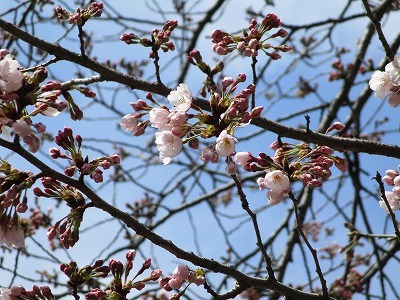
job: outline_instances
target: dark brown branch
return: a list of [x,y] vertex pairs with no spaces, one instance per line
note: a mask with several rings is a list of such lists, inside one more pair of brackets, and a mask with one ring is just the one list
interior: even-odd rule
[[[161,95],[166,96],[170,93],[171,89],[161,84],[144,81],[122,73],[90,59],[85,58],[58,45],[52,44],[33,36],[28,33],[1,19],[0,20],[0,27],[28,43],[55,56],[60,60],[66,60],[77,64],[99,73],[102,80],[118,82],[132,88]],[[307,133],[305,130],[288,127],[264,118],[252,119],[252,124],[273,132],[280,136],[305,141],[316,144],[329,146],[335,149],[347,151],[362,152],[370,154],[383,155],[389,157],[400,158],[400,147],[366,140],[347,138],[334,137],[314,132]],[[203,99],[195,99],[194,103],[206,111],[210,109],[209,102]]]

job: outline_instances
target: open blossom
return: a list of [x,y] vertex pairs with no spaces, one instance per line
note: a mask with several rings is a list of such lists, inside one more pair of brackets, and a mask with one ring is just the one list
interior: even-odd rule
[[399,86],[400,84],[400,57],[395,57],[393,61],[387,64],[385,68],[385,72],[390,80],[393,84],[394,85]]
[[138,120],[140,116],[140,114],[126,114],[122,119],[120,124],[123,129],[125,129],[125,131],[129,131],[133,133],[134,135],[138,135],[142,134],[143,128],[140,127],[138,123]]
[[160,158],[162,159],[164,164],[168,164],[172,159],[172,158],[176,156],[181,152],[183,144],[182,140],[171,132],[169,131],[160,131],[162,132],[157,132],[155,135],[156,138],[155,143],[156,143]]
[[15,134],[17,134],[21,137],[24,137],[30,135],[31,132],[30,127],[24,120],[18,119],[20,120],[15,121],[12,126]]
[[165,129],[166,131],[169,122],[168,118],[169,112],[167,109],[161,108],[154,108],[150,110],[149,114],[149,118],[151,125],[151,127],[157,128],[161,130]]
[[4,226],[0,225],[0,245],[4,243],[6,243],[7,246],[11,248],[11,247],[18,248],[25,247],[25,238],[23,229],[21,227],[13,226],[9,227],[11,228],[5,228]]
[[22,82],[23,78],[22,74],[19,70],[20,66],[19,62],[11,58],[13,57],[9,54],[4,57],[4,59],[0,61],[0,92],[4,93],[8,93],[16,91],[22,87]]
[[287,175],[283,171],[279,170],[275,170],[267,173],[264,178],[258,178],[257,183],[261,191],[262,190],[267,188],[271,189],[267,192],[267,196],[269,200],[269,205],[274,205],[278,203],[282,200],[284,195],[288,193],[291,190],[290,185],[290,181]]
[[223,130],[220,134],[216,141],[216,143],[215,150],[218,155],[224,157],[228,156],[234,152],[235,150],[235,145],[234,143],[238,141],[236,138],[229,134],[228,134],[226,130]]
[[379,71],[375,71],[372,76],[369,82],[370,88],[375,91],[375,94],[378,99],[382,99],[387,95],[390,93],[390,89],[394,86],[393,85],[390,80],[388,74],[385,72]]
[[398,107],[400,104],[400,93],[398,92],[393,92],[389,94],[388,99],[388,104],[393,107]]
[[[400,202],[399,204],[400,199],[398,198],[394,192],[389,191],[385,191],[385,195],[390,207],[393,212],[398,210],[399,208]],[[384,200],[383,199],[379,201],[379,203],[380,207],[384,209],[385,211],[389,212],[388,208]]]
[[234,157],[235,162],[243,167],[244,167],[250,163],[252,161],[253,157],[250,152],[237,152]]
[[188,111],[191,106],[192,102],[192,95],[190,91],[188,86],[182,83],[181,82],[178,86],[176,91],[171,91],[167,98],[173,106],[172,111],[176,110],[183,111]]

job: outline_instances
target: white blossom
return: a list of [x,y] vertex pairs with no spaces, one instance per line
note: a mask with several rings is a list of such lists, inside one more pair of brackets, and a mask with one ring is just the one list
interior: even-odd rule
[[167,98],[168,98],[169,102],[174,106],[171,110],[172,111],[176,110],[183,111],[188,111],[191,106],[192,102],[192,95],[190,91],[188,86],[182,83],[181,82],[178,86],[176,91],[171,91]]
[[229,134],[228,134],[226,130],[223,130],[220,134],[216,141],[216,143],[215,150],[218,155],[224,157],[231,155],[235,150],[235,144],[233,143],[238,142],[236,138]]
[[[390,191],[385,191],[385,195],[388,202],[392,211],[398,211],[400,202],[399,204],[400,199],[396,197],[395,193]],[[380,207],[384,209],[387,212],[389,212],[388,208],[384,200],[383,199],[379,201],[379,203]]]
[[19,62],[11,58],[13,57],[9,54],[4,57],[4,59],[0,61],[0,91],[4,93],[8,93],[16,91],[22,87],[22,83],[23,77],[21,71],[19,70],[20,66]]
[[369,82],[370,88],[375,91],[375,94],[378,99],[382,99],[391,92],[390,91],[390,90],[393,86],[387,73],[385,72],[379,71],[375,71],[372,76]]
[[155,135],[156,139],[155,142],[157,146],[158,152],[159,150],[159,155],[162,160],[164,164],[168,164],[172,159],[172,158],[176,156],[181,152],[183,144],[182,140],[171,132],[169,131],[160,131],[162,132],[157,132]]

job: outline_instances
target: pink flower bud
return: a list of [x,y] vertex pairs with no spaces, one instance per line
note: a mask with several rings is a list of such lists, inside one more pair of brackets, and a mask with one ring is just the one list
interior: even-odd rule
[[127,251],[126,255],[126,259],[129,261],[133,261],[136,255],[136,250],[132,249],[134,250],[131,250]]
[[344,129],[345,127],[342,123],[338,122],[333,123],[327,130],[326,133],[327,133],[333,130],[337,130],[339,131]]
[[154,280],[155,281],[159,279],[162,273],[162,270],[160,269],[155,269],[154,271],[153,269],[150,275],[151,280]]
[[59,149],[54,147],[49,149],[49,153],[51,157],[51,158],[56,159],[60,157],[61,155],[61,153]]
[[178,289],[182,286],[183,282],[184,281],[181,281],[174,277],[173,277],[169,280],[168,285],[173,289]]
[[55,227],[49,227],[47,230],[47,239],[50,241],[54,239],[56,235],[57,231]]

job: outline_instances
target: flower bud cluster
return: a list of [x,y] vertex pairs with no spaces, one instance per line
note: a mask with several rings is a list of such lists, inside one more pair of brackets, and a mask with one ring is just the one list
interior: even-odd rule
[[110,267],[105,265],[103,260],[97,260],[91,265],[87,265],[81,268],[78,268],[77,264],[74,260],[69,263],[64,263],[60,265],[60,269],[69,279],[67,284],[72,287],[77,287],[92,279],[97,278],[103,278],[107,277],[110,272]]
[[147,283],[157,281],[163,272],[159,269],[155,269],[151,271],[149,276],[138,280],[135,279],[151,267],[151,258],[147,258],[142,264],[141,268],[136,273],[132,279],[129,279],[130,273],[134,266],[133,262],[136,255],[136,250],[129,250],[126,254],[126,261],[124,265],[121,261],[110,259],[107,269],[113,275],[113,281],[106,290],[101,290],[97,288],[94,289],[85,295],[85,299],[95,300],[101,299],[105,300],[126,298],[132,289],[141,290],[145,287]]
[[163,26],[161,30],[157,29],[153,29],[151,35],[151,39],[139,37],[133,33],[125,33],[121,35],[120,40],[128,44],[139,44],[145,47],[150,47],[153,49],[150,53],[150,57],[153,58],[155,57],[155,52],[161,49],[163,52],[174,51],[175,47],[174,43],[170,41],[170,38],[173,30],[178,26],[178,22],[175,20],[167,20]]
[[59,20],[67,20],[71,24],[75,24],[79,26],[83,26],[88,20],[94,17],[100,17],[102,13],[104,6],[102,2],[92,2],[90,5],[84,8],[78,8],[75,13],[71,13],[59,6],[56,7],[55,11]]
[[18,248],[25,247],[25,230],[22,228],[20,219],[18,215],[20,213],[24,213],[28,210],[27,201],[28,199],[26,195],[22,196],[24,191],[32,186],[34,182],[32,173],[25,171],[24,173],[12,168],[8,162],[0,158],[0,173],[5,174],[0,176],[0,245],[4,243],[9,247],[13,247]]
[[[199,286],[205,283],[204,271],[201,269],[191,270],[185,265],[180,265],[176,267],[171,276],[162,277],[159,281],[159,286],[167,291],[171,291],[174,289],[180,289],[185,282],[189,284],[193,283]],[[182,291],[177,294],[172,295],[169,299],[178,299],[185,294],[187,287],[185,287]]]
[[[267,42],[269,39],[279,37],[283,38],[288,35],[287,30],[281,29],[266,38],[263,36],[269,31],[275,28],[279,28],[282,24],[281,20],[274,14],[271,13],[266,15],[266,16],[258,26],[256,19],[251,20],[247,31],[243,29],[242,31],[242,35],[232,35],[226,32],[219,30],[214,30],[211,34],[212,42],[214,43],[213,50],[220,55],[225,55],[237,49],[242,55],[250,57],[251,56],[258,56],[259,49],[261,50],[272,59],[275,60],[281,58],[279,52],[286,52],[292,50],[292,47],[287,45],[274,46]],[[271,48],[273,52],[266,51]]]
[[[352,63],[345,65],[342,62],[339,57],[335,62],[332,63],[332,67],[334,70],[329,74],[328,81],[333,81],[342,79],[346,79],[349,74],[354,68],[354,64]],[[368,65],[364,66],[365,65],[361,65],[357,71],[361,74],[365,74],[367,71],[372,70],[372,60],[368,60]]]
[[81,223],[83,219],[84,207],[81,206],[76,208],[71,209],[71,210],[67,217],[55,223],[55,225],[48,228],[47,233],[47,240],[52,241],[58,235],[60,242],[61,246],[67,249],[74,246],[79,239],[79,231]]
[[9,289],[5,288],[0,288],[0,299],[9,300],[22,300],[20,299],[29,300],[54,300],[56,299],[51,290],[48,286],[40,286],[34,285],[32,290],[27,290],[22,286],[14,286]]
[[347,300],[353,299],[353,295],[356,293],[359,293],[363,291],[362,283],[361,281],[362,277],[360,273],[356,269],[352,268],[347,275],[346,282],[341,278],[339,278],[334,282],[330,288],[330,295],[335,298]]
[[[390,207],[393,212],[398,210],[400,206],[400,175],[398,171],[394,170],[386,170],[386,175],[382,177],[382,180],[387,184],[393,187],[392,191],[385,191],[385,195],[386,199],[388,202]],[[390,212],[384,200],[383,199],[379,201],[380,208],[381,206],[386,212]],[[398,168],[400,169],[400,164]]]
[[56,144],[65,150],[69,152],[69,155],[61,153],[61,150],[55,147],[49,149],[49,155],[54,159],[67,159],[72,162],[72,166],[68,167],[64,170],[65,175],[72,177],[77,170],[81,176],[87,175],[97,183],[102,182],[103,180],[103,173],[100,169],[100,167],[106,170],[112,166],[120,164],[120,158],[116,153],[108,157],[103,156],[89,161],[88,157],[83,158],[81,148],[83,139],[80,135],[76,135],[74,139],[72,129],[65,126],[63,131],[59,131],[55,139]]
[[395,57],[393,61],[389,63],[385,66],[385,71],[375,71],[372,76],[369,82],[370,88],[375,91],[375,95],[378,99],[382,99],[388,96],[388,102],[392,107],[396,107],[400,105],[400,57]]

